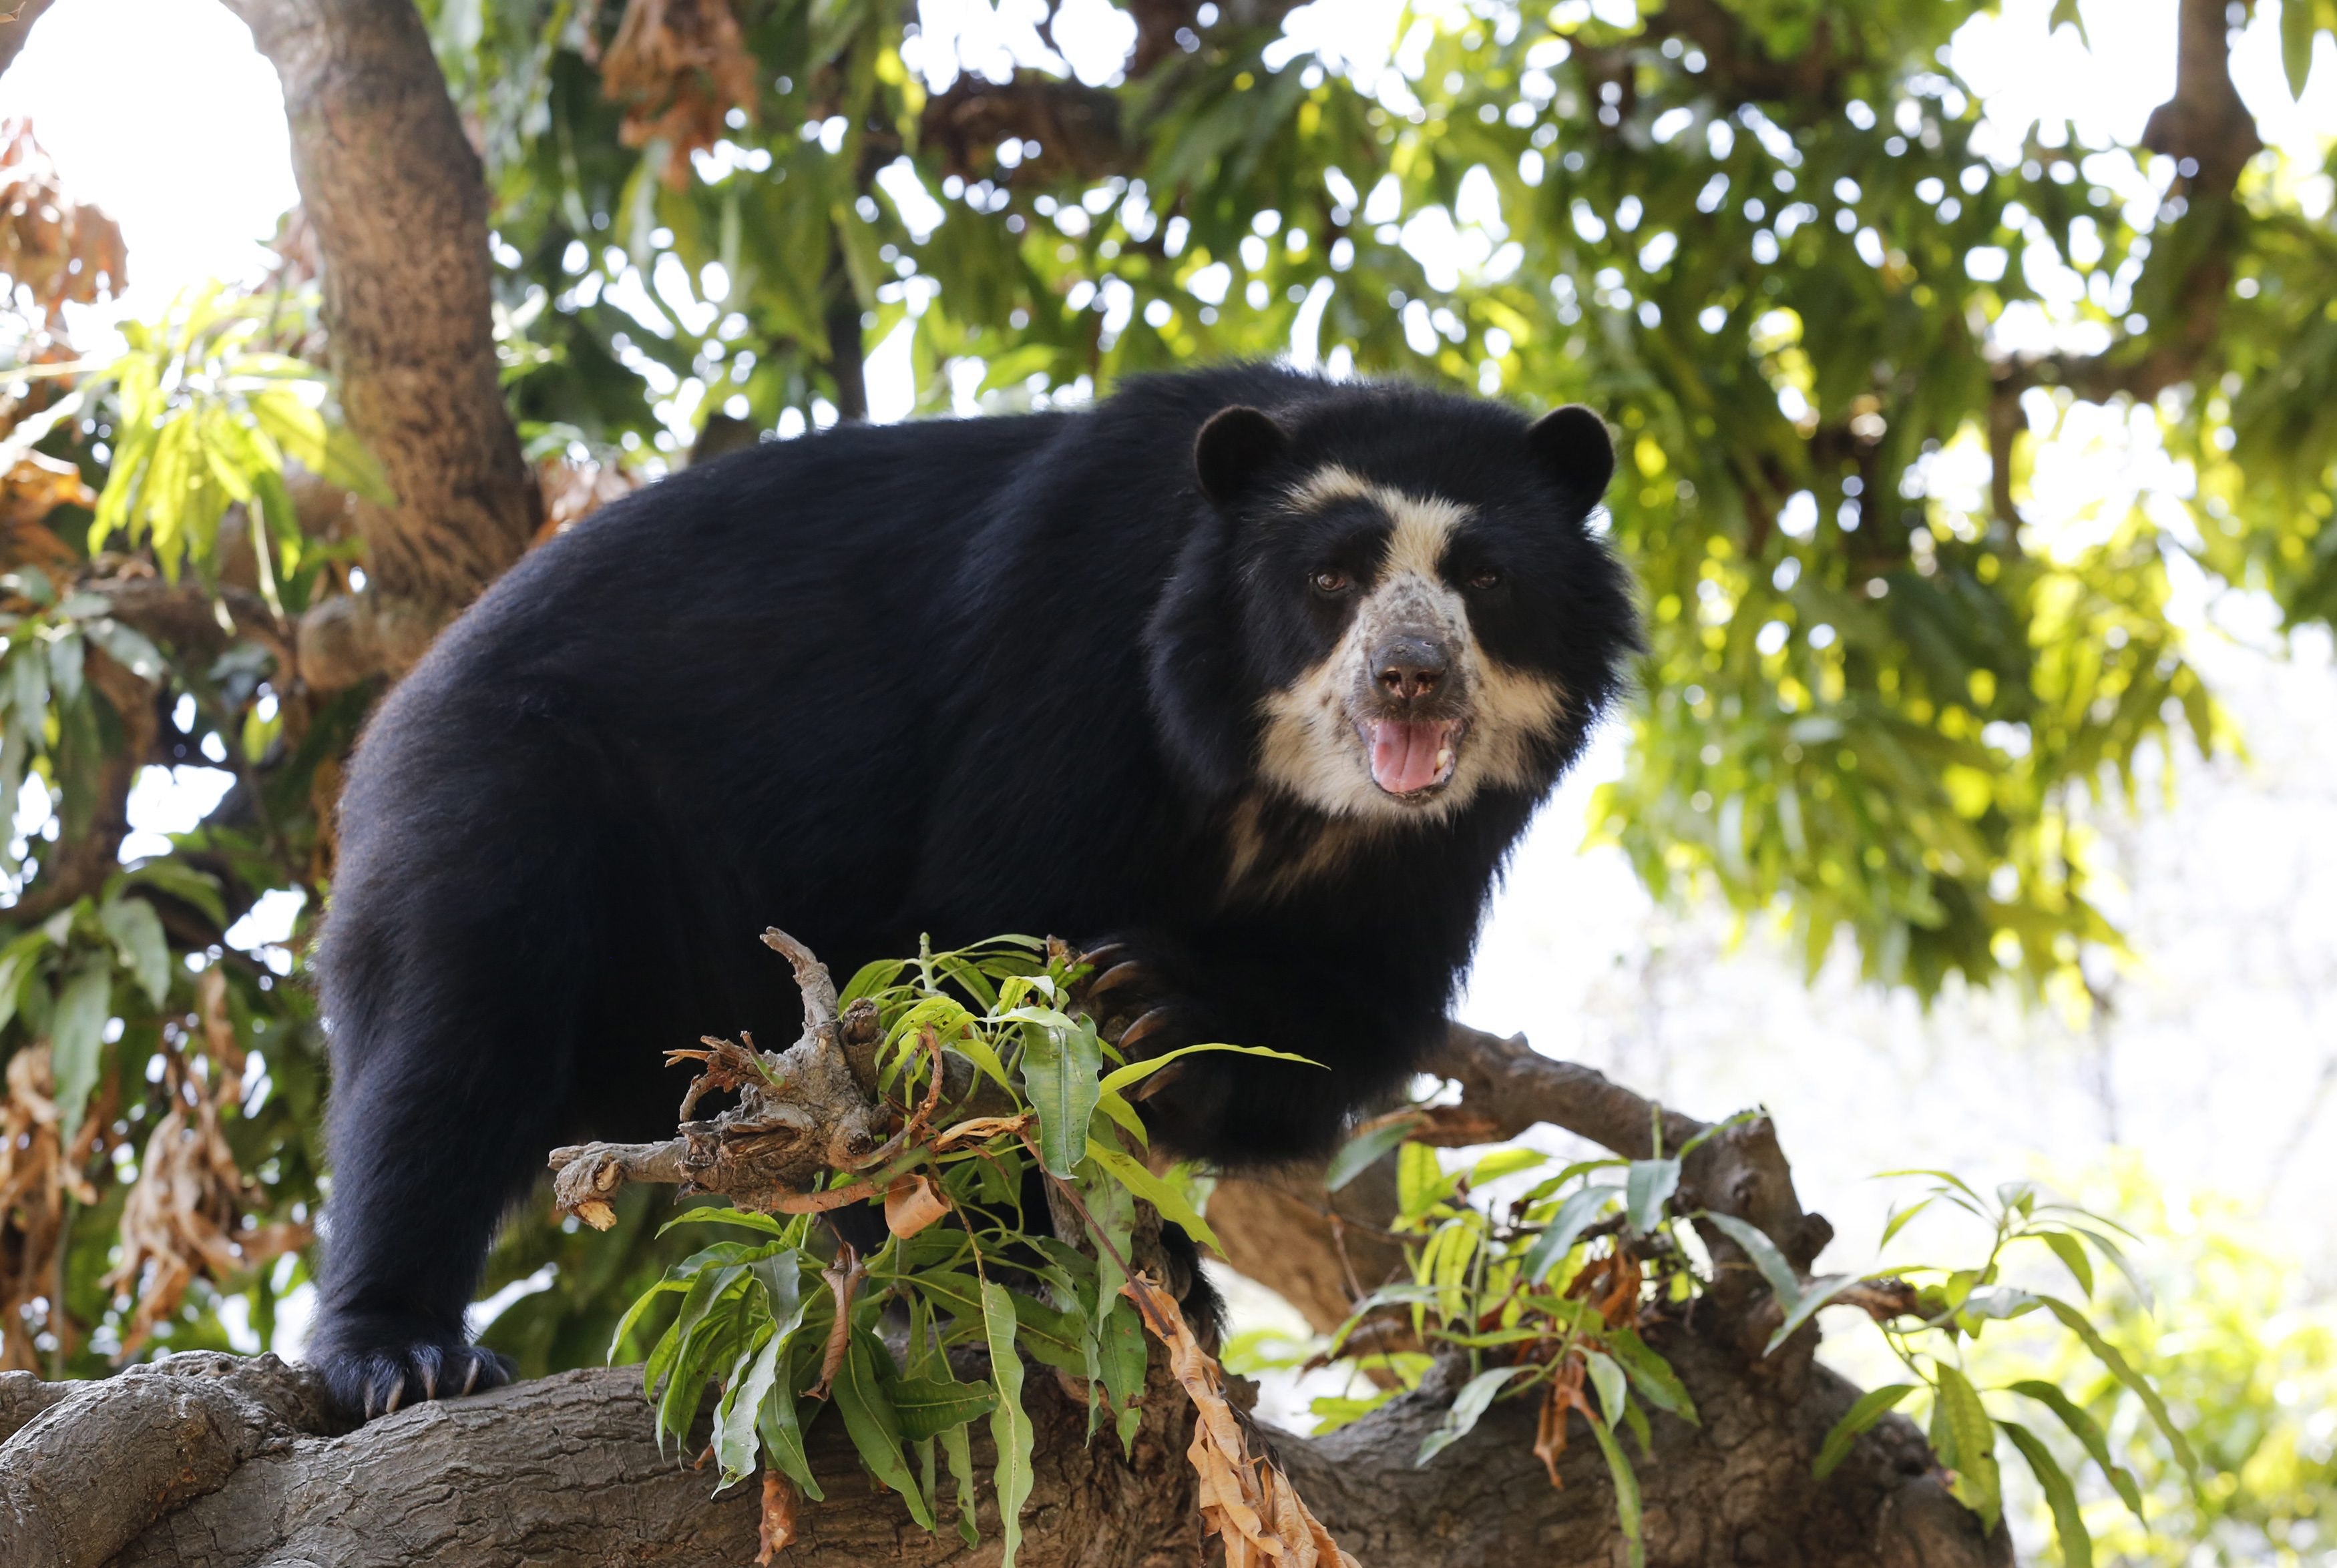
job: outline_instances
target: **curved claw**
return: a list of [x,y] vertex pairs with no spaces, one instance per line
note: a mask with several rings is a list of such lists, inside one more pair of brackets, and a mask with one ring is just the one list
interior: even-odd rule
[[1091,1006],[1115,990],[1133,981],[1141,981],[1149,972],[1140,961],[1130,959],[1120,963],[1107,971],[1103,971],[1087,989],[1087,1000]]
[[377,1398],[378,1381],[368,1381],[366,1391],[365,1410],[367,1419],[395,1414],[403,1403],[406,1386],[406,1375],[402,1371],[396,1373],[386,1398]]
[[470,1396],[477,1384],[483,1368],[485,1365],[484,1359],[476,1355],[467,1357],[468,1369],[460,1392],[461,1396]]
[[1128,943],[1114,940],[1106,942],[1080,955],[1081,960],[1090,965],[1090,974],[1100,975],[1108,969],[1124,961],[1131,953]]
[[423,1347],[416,1349],[414,1357],[415,1368],[422,1382],[422,1398],[426,1401],[437,1398],[437,1384],[442,1364],[440,1354],[435,1348]]
[[1118,1042],[1120,1049],[1125,1054],[1134,1057],[1137,1047],[1144,1040],[1165,1030],[1170,1022],[1171,1009],[1164,1006],[1152,1008],[1135,1020],[1121,1035]]
[[1134,1085],[1126,1093],[1126,1097],[1132,1102],[1144,1102],[1170,1088],[1184,1076],[1187,1060],[1173,1062]]

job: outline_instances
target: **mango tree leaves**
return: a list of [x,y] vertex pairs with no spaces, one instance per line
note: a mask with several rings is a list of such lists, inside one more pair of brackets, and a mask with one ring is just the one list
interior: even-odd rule
[[99,1076],[103,1031],[111,1015],[112,977],[110,967],[101,959],[91,957],[81,959],[68,973],[58,993],[51,1027],[51,1064],[59,1109],[61,1137],[69,1147],[77,1133],[84,1107]]
[[[1052,1014],[1024,1022],[1022,1076],[1029,1100],[1039,1117],[1039,1145],[1042,1164],[1051,1175],[1070,1180],[1089,1144],[1089,1126],[1100,1093],[1101,1048],[1092,1021]],[[1023,1009],[1035,1015],[1042,1009]]]
[[984,1339],[991,1357],[998,1399],[990,1416],[990,1428],[997,1457],[994,1481],[1003,1536],[1002,1568],[1012,1568],[1021,1542],[1021,1511],[1034,1485],[1032,1459],[1036,1431],[1022,1405],[1023,1371],[1015,1348],[1016,1306],[1004,1286],[985,1281],[981,1288]]
[[936,1524],[917,1477],[911,1472],[903,1454],[904,1430],[879,1368],[890,1364],[890,1353],[865,1329],[854,1329],[843,1367],[832,1387],[833,1397],[855,1446],[872,1476],[901,1495],[913,1518],[930,1533]]
[[158,1008],[163,1003],[170,984],[171,963],[168,942],[159,916],[149,901],[118,896],[102,902],[97,912],[100,924],[115,945],[123,965],[150,1001]]
[[1423,1438],[1415,1456],[1414,1465],[1423,1467],[1443,1450],[1472,1430],[1494,1399],[1512,1381],[1531,1369],[1521,1366],[1492,1369],[1477,1375],[1462,1387],[1440,1425]]

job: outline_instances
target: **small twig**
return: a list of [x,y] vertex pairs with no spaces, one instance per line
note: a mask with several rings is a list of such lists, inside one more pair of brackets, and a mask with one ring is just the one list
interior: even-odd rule
[[832,1030],[838,1018],[837,993],[829,971],[805,945],[777,927],[768,928],[761,938],[764,943],[787,958],[794,969],[796,981],[802,996],[806,1035]]

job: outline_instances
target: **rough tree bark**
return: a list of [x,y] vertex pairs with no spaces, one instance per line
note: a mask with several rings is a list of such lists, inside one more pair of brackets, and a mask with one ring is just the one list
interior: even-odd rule
[[412,0],[226,0],[278,71],[284,90],[297,182],[323,259],[324,311],[331,364],[348,424],[379,460],[398,503],[358,510],[370,577],[366,594],[325,601],[300,626],[300,671],[311,687],[326,691],[409,667],[436,631],[524,550],[539,522],[540,501],[499,385],[494,339],[486,193],[480,160],[465,136]]
[[[91,1385],[0,1379],[0,1568],[437,1563],[457,1568],[543,1562],[742,1563],[755,1549],[760,1489],[749,1484],[714,1498],[712,1475],[659,1451],[635,1370],[576,1371],[466,1400],[423,1405],[353,1431],[332,1420],[307,1368],[193,1352]],[[1825,1483],[1809,1478],[1815,1450],[1857,1391],[1814,1361],[1814,1325],[1771,1357],[1758,1355],[1776,1310],[1749,1270],[1726,1270],[1687,1320],[1648,1330],[1693,1395],[1703,1426],[1655,1417],[1655,1459],[1640,1466],[1649,1563],[1677,1568],[1748,1563],[1856,1568],[2000,1568],[2011,1555],[1953,1501],[1915,1427],[1887,1417]],[[1532,1410],[1502,1406],[1424,1470],[1411,1458],[1454,1392],[1454,1374],[1440,1370],[1420,1391],[1326,1438],[1259,1434],[1344,1547],[1369,1563],[1552,1568],[1613,1563],[1619,1549],[1610,1481],[1588,1439],[1569,1445],[1554,1490],[1533,1454]],[[1040,1443],[1022,1561],[1031,1568],[1151,1568],[1194,1562],[1199,1548],[1188,1445],[1192,1414],[1155,1359],[1153,1394],[1131,1459],[1110,1442],[1086,1443],[1086,1416],[1051,1378],[1028,1380]],[[1511,1135],[1543,1120],[1635,1156],[1649,1152],[1659,1114],[1667,1146],[1705,1130],[1588,1070],[1539,1057],[1525,1045],[1456,1027],[1436,1066],[1462,1086],[1462,1104],[1430,1130],[1454,1141]],[[1278,1183],[1229,1183],[1236,1261],[1295,1290],[1311,1317],[1343,1313],[1357,1246],[1385,1213],[1371,1179],[1350,1185],[1336,1225],[1296,1173]],[[800,1506],[793,1563],[916,1565],[994,1562],[998,1522],[985,1516],[981,1547],[916,1530],[898,1499],[867,1483],[837,1422],[816,1427],[811,1456],[829,1499]],[[1757,1119],[1711,1136],[1683,1173],[1687,1201],[1753,1220],[1804,1267],[1827,1232],[1800,1207],[1772,1127]],[[562,1154],[572,1202],[607,1186],[593,1173],[674,1181],[691,1160],[688,1137],[666,1145],[591,1145]],[[807,1151],[868,1148],[857,1121],[813,1117],[781,1139]],[[798,1049],[849,1049],[831,1004]],[[767,1138],[786,1116],[757,1115],[751,1136]],[[808,1085],[788,1105],[799,1111],[827,1096]],[[699,1163],[719,1185],[748,1174]]]

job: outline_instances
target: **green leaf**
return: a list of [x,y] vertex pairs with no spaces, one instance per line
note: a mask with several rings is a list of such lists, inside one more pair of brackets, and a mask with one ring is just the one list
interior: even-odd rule
[[923,1440],[964,1425],[991,1411],[996,1398],[987,1381],[961,1382],[953,1378],[922,1376],[895,1378],[890,1393],[902,1434],[911,1441]]
[[1675,1158],[1632,1161],[1628,1170],[1626,1211],[1628,1224],[1635,1234],[1649,1233],[1661,1223],[1665,1203],[1677,1189],[1681,1173],[1680,1162]]
[[2044,1494],[2053,1517],[2064,1568],[2093,1568],[2092,1543],[2070,1481],[2042,1441],[2020,1424],[2006,1421],[1998,1424],[2021,1453]]
[[2314,42],[2317,34],[2315,7],[2306,0],[2284,0],[2281,7],[2281,44],[2283,72],[2292,98],[2303,99],[2311,70]]
[[2142,1496],[2133,1474],[2115,1462],[2105,1432],[2092,1416],[2068,1398],[2063,1390],[2041,1380],[2027,1379],[2009,1384],[2009,1390],[2046,1405],[2087,1450],[2137,1520],[2146,1524]]
[[1920,1214],[1934,1201],[1934,1196],[1927,1196],[1904,1209],[1894,1211],[1888,1222],[1877,1245],[1877,1251],[1887,1246],[1904,1226]]
[[1954,1366],[1938,1363],[1939,1395],[1956,1446],[1952,1494],[1980,1518],[1986,1530],[1994,1531],[2001,1516],[2001,1484],[1994,1450],[1994,1425],[1970,1380]]
[[2086,1346],[2121,1383],[2136,1393],[2185,1472],[2196,1474],[2197,1459],[2186,1439],[2176,1427],[2161,1396],[2148,1379],[2137,1372],[2116,1348],[2107,1343],[2078,1309],[2049,1295],[2039,1299]]
[[1034,1427],[1022,1406],[1023,1370],[1015,1346],[1017,1316],[1013,1299],[1002,1285],[985,1281],[982,1286],[983,1320],[998,1399],[990,1416],[991,1431],[997,1457],[993,1483],[997,1492],[1003,1540],[1001,1568],[1012,1568],[1021,1541],[1021,1511],[1033,1486]]
[[614,1362],[624,1342],[650,1307],[659,1297],[667,1294],[686,1292],[687,1286],[669,1274],[638,1297],[622,1316],[611,1339],[605,1359],[611,1363]]
[[1645,1343],[1639,1335],[1626,1327],[1608,1329],[1605,1338],[1609,1351],[1629,1377],[1633,1386],[1647,1403],[1695,1425],[1701,1425],[1691,1398],[1664,1357]]
[[775,1378],[757,1413],[757,1425],[767,1457],[808,1497],[816,1501],[824,1500],[824,1493],[812,1472],[804,1446],[804,1431],[797,1401],[796,1375],[793,1369],[791,1350],[782,1350],[781,1374]]
[[1087,1141],[1086,1154],[1140,1199],[1151,1204],[1165,1219],[1180,1226],[1196,1241],[1222,1254],[1224,1249],[1213,1231],[1179,1190],[1156,1175],[1131,1156],[1091,1138]]
[[1813,1280],[1785,1312],[1783,1320],[1767,1342],[1763,1354],[1773,1353],[1819,1310],[1843,1292],[1861,1282],[1858,1275],[1840,1275]]
[[124,966],[152,1005],[160,1007],[167,996],[171,977],[171,954],[161,922],[152,904],[144,899],[116,897],[101,903],[98,911],[100,925],[113,942]]
[[19,1007],[25,982],[36,972],[41,961],[54,943],[48,933],[36,928],[15,938],[0,950],[0,1029],[13,1020]]
[[1455,1178],[1443,1171],[1435,1148],[1423,1144],[1404,1143],[1398,1153],[1398,1203],[1400,1219],[1406,1222],[1416,1222],[1455,1191]]
[[1127,1088],[1183,1057],[1203,1052],[1224,1052],[1286,1061],[1322,1068],[1325,1065],[1306,1057],[1261,1047],[1240,1046],[1224,1043],[1205,1043],[1187,1046],[1120,1067],[1102,1079],[1102,1088],[1124,1094]]
[[1539,1150],[1519,1146],[1495,1150],[1480,1158],[1467,1174],[1466,1180],[1472,1188],[1491,1181],[1546,1164],[1549,1156]]
[[1607,1424],[1594,1419],[1587,1421],[1605,1459],[1616,1491],[1618,1524],[1626,1541],[1628,1568],[1645,1568],[1646,1560],[1643,1535],[1642,1505],[1636,1475],[1621,1446]]
[[756,1426],[758,1415],[776,1377],[779,1358],[787,1347],[783,1336],[766,1330],[752,1339],[733,1366],[718,1408],[712,1444],[726,1487],[752,1471],[757,1456]]
[[1862,1396],[1827,1434],[1813,1468],[1813,1477],[1823,1481],[1849,1456],[1857,1438],[1917,1389],[1917,1384],[1895,1384],[1874,1388]]
[[1584,1230],[1589,1226],[1603,1209],[1623,1191],[1610,1184],[1593,1184],[1569,1195],[1530,1250],[1521,1267],[1521,1278],[1528,1283],[1539,1284],[1569,1252]]
[[1707,1211],[1700,1214],[1737,1244],[1747,1255],[1773,1290],[1781,1310],[1789,1315],[1801,1299],[1801,1285],[1794,1270],[1766,1234],[1746,1222],[1733,1216]]
[[1480,1373],[1462,1388],[1441,1424],[1422,1441],[1415,1456],[1415,1466],[1425,1466],[1440,1453],[1472,1431],[1495,1398],[1513,1380],[1532,1369],[1526,1367],[1509,1367]]
[[878,1359],[889,1360],[889,1351],[865,1329],[853,1330],[845,1361],[833,1387],[833,1398],[861,1460],[875,1478],[902,1495],[913,1518],[930,1533],[937,1527],[922,1490],[903,1453],[904,1429],[879,1373]]
[[84,1107],[98,1078],[103,1046],[103,1032],[111,1015],[111,977],[108,965],[84,958],[77,964],[61,989],[51,1023],[52,1063],[64,1145],[70,1148],[76,1135]]
[[2048,1231],[2039,1233],[2038,1238],[2049,1247],[2073,1277],[2084,1297],[2089,1300],[2094,1292],[2094,1274],[2083,1246],[2076,1237],[2061,1231]]
[[684,1438],[715,1374],[715,1349],[724,1336],[721,1330],[728,1317],[714,1318],[714,1307],[746,1274],[745,1265],[735,1263],[702,1270],[691,1286],[670,1332],[675,1347],[670,1372],[657,1407],[660,1442],[667,1434],[678,1440]]
[[680,1226],[716,1223],[731,1224],[756,1231],[775,1238],[783,1237],[787,1232],[787,1222],[775,1216],[735,1208],[724,1203],[702,1205],[684,1211],[663,1223],[657,1232],[660,1237]]
[[218,924],[226,925],[228,919],[217,878],[171,857],[150,858],[119,874],[122,887],[142,884],[194,906]]
[[956,1492],[957,1527],[962,1539],[970,1549],[979,1544],[975,1480],[970,1441],[970,1427],[961,1426],[945,1429],[939,1434],[940,1446]]
[[1628,1404],[1627,1378],[1622,1369],[1612,1359],[1599,1351],[1587,1349],[1583,1352],[1590,1379],[1597,1393],[1606,1420],[1611,1426],[1618,1423]]
[[1025,1023],[1022,1076],[1031,1103],[1039,1118],[1038,1141],[1041,1162],[1049,1174],[1065,1181],[1071,1178],[1083,1152],[1090,1144],[1090,1122],[1098,1103],[1102,1053],[1091,1022],[1066,1028],[1038,1023]]
[[1407,1116],[1374,1126],[1345,1142],[1334,1155],[1325,1169],[1325,1185],[1327,1192],[1339,1192],[1364,1171],[1403,1141],[1417,1124],[1418,1116]]

